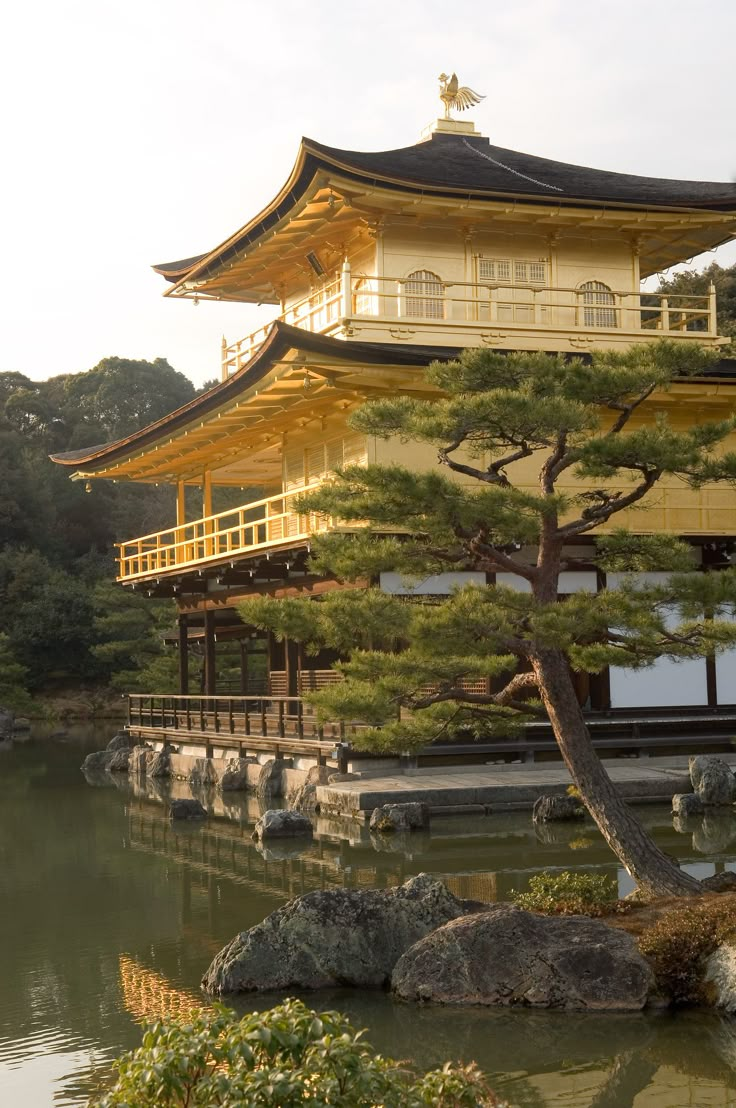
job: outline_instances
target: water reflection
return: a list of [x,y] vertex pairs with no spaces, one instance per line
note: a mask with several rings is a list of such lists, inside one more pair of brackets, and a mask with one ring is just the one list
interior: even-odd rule
[[[138,1018],[191,1010],[203,1002],[198,980],[214,954],[237,932],[257,922],[293,895],[327,887],[390,887],[421,871],[436,874],[459,896],[489,901],[506,898],[539,870],[584,867],[623,880],[614,859],[591,824],[534,828],[527,813],[435,820],[429,831],[391,838],[372,835],[365,826],[319,819],[311,843],[258,846],[250,836],[262,807],[253,797],[197,793],[212,815],[207,824],[175,826],[166,818],[168,799],[192,794],[183,782],[129,781],[126,775],[97,774],[87,782],[78,771],[85,752],[102,742],[71,737],[68,742],[31,742],[15,747],[1,760],[0,861],[0,1104],[82,1105],[108,1072],[110,1058],[139,1040]],[[516,1105],[676,1107],[681,1104],[736,1104],[733,1078],[736,1044],[733,1023],[699,1013],[618,1016],[417,1008],[394,1003],[385,993],[340,993],[307,997],[312,1003],[341,1007],[383,1051],[432,1066],[452,1057],[473,1058],[491,1072],[498,1089]],[[642,817],[662,847],[702,873],[731,865],[735,852],[734,824],[708,818],[678,834],[666,809],[644,809]],[[245,998],[243,1009],[268,1006],[278,997]]]

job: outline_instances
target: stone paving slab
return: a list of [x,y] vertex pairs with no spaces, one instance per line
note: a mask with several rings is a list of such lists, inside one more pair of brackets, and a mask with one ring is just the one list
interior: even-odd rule
[[[438,813],[444,808],[473,806],[488,809],[530,808],[542,793],[564,792],[572,781],[565,766],[558,762],[533,765],[518,764],[451,767],[443,767],[432,772],[425,770],[398,773],[318,787],[316,798],[324,814],[342,814],[358,818],[387,803],[418,801],[426,804]],[[611,760],[605,762],[606,769],[624,796],[632,802],[669,801],[674,794],[691,791],[686,754],[671,757]],[[717,756],[736,767],[736,753]]]

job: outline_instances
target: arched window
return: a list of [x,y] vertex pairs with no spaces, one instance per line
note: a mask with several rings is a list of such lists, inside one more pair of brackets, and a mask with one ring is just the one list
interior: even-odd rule
[[617,316],[614,296],[609,287],[600,281],[588,281],[580,286],[583,306],[583,326],[590,327],[613,328],[617,327]]
[[404,288],[405,296],[405,312],[407,316],[435,319],[444,319],[444,305],[442,280],[434,273],[426,270],[419,270],[410,274],[405,282]]

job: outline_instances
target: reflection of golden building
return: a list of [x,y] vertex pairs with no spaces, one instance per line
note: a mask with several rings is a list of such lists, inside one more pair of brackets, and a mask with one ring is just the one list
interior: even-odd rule
[[[223,347],[221,383],[171,415],[117,442],[55,458],[77,477],[167,483],[172,487],[171,527],[121,543],[118,580],[158,596],[175,597],[179,608],[182,693],[188,692],[186,654],[191,639],[203,642],[205,693],[218,693],[215,653],[235,638],[241,643],[241,692],[250,692],[248,659],[258,641],[267,655],[268,692],[292,698],[331,679],[332,655],[306,659],[295,644],[260,640],[240,624],[235,607],[240,598],[254,594],[317,595],[337,585],[310,572],[309,538],[334,522],[294,512],[294,498],[345,463],[399,463],[421,471],[437,464],[433,448],[357,434],[348,424],[349,414],[367,398],[399,394],[429,396],[422,371],[433,358],[451,358],[464,347],[553,352],[582,356],[659,339],[718,348],[715,294],[692,297],[643,294],[640,280],[727,240],[736,232],[736,184],[664,180],[585,168],[496,147],[467,123],[439,119],[418,144],[382,152],[340,150],[303,139],[292,173],[281,191],[239,230],[206,254],[155,267],[169,283],[169,297],[274,304],[274,323]],[[726,558],[736,531],[736,504],[731,491],[665,481],[645,510],[622,520],[636,529],[688,535],[699,565]],[[720,417],[732,411],[736,363],[723,361],[707,380],[689,380],[650,400],[647,417],[664,408],[678,427],[702,416]],[[690,705],[729,701],[730,671],[706,673],[704,666],[673,683]],[[663,704],[661,690],[626,701],[627,691],[598,682],[593,709]],[[564,575],[561,591],[596,588],[601,583],[594,572]],[[462,573],[434,578],[433,591],[442,593],[471,576]],[[186,491],[201,488],[201,510],[191,519]],[[218,490],[237,506],[217,511]],[[259,491],[238,503],[239,489]],[[568,493],[581,489],[571,476]]]
[[129,956],[123,954],[119,955],[119,969],[124,1008],[138,1021],[152,1022],[170,1017],[185,1019],[194,1018],[203,1008],[202,1000],[194,994],[175,987],[162,975],[145,967]]

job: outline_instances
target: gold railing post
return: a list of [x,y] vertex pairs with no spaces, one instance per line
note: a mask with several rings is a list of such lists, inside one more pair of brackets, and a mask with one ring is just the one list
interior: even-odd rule
[[707,329],[709,334],[716,335],[718,330],[717,321],[717,302],[715,285],[711,282],[709,285],[708,296],[708,327]]
[[227,380],[229,375],[228,370],[228,349],[225,336],[223,334],[221,341],[221,380],[223,381]]
[[662,297],[660,304],[660,311],[661,329],[667,333],[670,329],[669,303],[667,297]]

